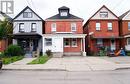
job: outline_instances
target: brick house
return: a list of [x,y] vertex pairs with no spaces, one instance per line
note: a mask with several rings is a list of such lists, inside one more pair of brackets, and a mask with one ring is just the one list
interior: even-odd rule
[[120,42],[119,31],[119,26],[118,22],[119,20],[117,16],[110,10],[104,5],[95,13],[95,14],[90,17],[88,21],[84,24],[83,29],[84,27],[84,34],[88,34],[86,38],[86,52],[91,52],[87,54],[93,53],[97,54],[99,51],[100,47],[102,47],[106,48],[110,50],[117,50],[121,47],[119,46]]
[[120,34],[123,38],[121,41],[121,46],[123,49],[124,47],[126,51],[130,51],[130,10],[126,12],[119,17],[120,21]]
[[[12,43],[13,42],[9,39],[4,39],[6,40],[1,40],[0,43],[0,52],[3,52],[8,46],[8,45]],[[0,11],[0,20],[2,21],[6,20],[5,19],[9,21],[10,24],[12,24],[11,20],[12,22],[12,18],[4,13]]]
[[86,34],[83,34],[83,29],[82,27],[83,19],[78,17],[71,14],[70,13],[70,9],[67,7],[63,6],[58,9],[59,13],[51,17],[46,19],[45,22],[45,34],[43,34],[43,53],[47,52],[46,51],[46,50],[50,50],[52,51],[54,56],[57,56],[62,57],[64,55],[86,55],[84,45],[85,47],[85,38]]

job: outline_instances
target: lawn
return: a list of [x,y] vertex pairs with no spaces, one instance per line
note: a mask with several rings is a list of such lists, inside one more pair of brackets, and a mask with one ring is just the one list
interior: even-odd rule
[[47,62],[51,57],[45,56],[41,56],[31,62],[27,64],[43,64]]
[[9,64],[15,62],[19,60],[21,60],[25,57],[23,56],[14,56],[10,57],[4,57],[2,58],[3,64]]

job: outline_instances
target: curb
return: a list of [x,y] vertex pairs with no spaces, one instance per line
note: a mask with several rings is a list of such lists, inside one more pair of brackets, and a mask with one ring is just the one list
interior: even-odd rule
[[4,70],[9,71],[7,70],[14,71],[68,71],[65,69],[2,69],[0,70]]
[[126,67],[122,68],[117,68],[114,70],[121,70],[130,69],[130,67]]

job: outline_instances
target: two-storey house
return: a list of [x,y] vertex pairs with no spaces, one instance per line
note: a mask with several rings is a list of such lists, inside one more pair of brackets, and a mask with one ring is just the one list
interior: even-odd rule
[[130,10],[126,12],[119,17],[120,19],[120,34],[123,38],[121,41],[121,47],[125,49],[126,51],[130,51]]
[[32,56],[33,51],[37,51],[42,52],[42,36],[44,28],[44,24],[43,26],[44,22],[43,19],[34,12],[31,8],[27,6],[27,7],[22,10],[13,20],[13,28],[14,26],[13,35],[14,35],[13,44],[17,44],[21,46],[24,50],[27,56]]
[[86,34],[83,34],[83,29],[82,27],[83,19],[78,17],[71,14],[70,13],[70,9],[67,7],[63,6],[58,9],[59,13],[51,17],[46,19],[45,22],[45,34],[43,34],[43,52],[44,54],[47,50],[51,50],[53,52],[53,56],[56,57],[56,56],[61,57],[64,55],[84,55],[84,56],[86,55],[84,47],[85,45],[85,38]]
[[[6,39],[8,38],[0,40],[0,52],[2,52],[7,48],[10,43],[11,45],[11,39]],[[10,24],[12,24],[12,18],[6,14],[1,11],[0,12],[0,21],[4,21],[5,19],[9,21],[7,22]]]
[[119,49],[119,42],[120,44],[119,38],[120,40],[119,34],[119,30],[118,17],[110,10],[104,5],[95,13],[95,14],[91,16],[87,22],[85,23],[83,29],[84,27],[84,33],[87,34],[88,34],[86,38],[86,50],[88,53],[89,55],[90,53],[93,54],[95,53],[96,54],[100,51],[98,50],[104,47],[106,49],[112,50],[113,51]]

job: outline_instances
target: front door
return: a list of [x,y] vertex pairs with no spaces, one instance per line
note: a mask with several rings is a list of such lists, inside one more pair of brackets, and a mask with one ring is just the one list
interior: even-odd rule
[[111,42],[111,48],[112,52],[114,50],[116,50],[116,46],[115,39],[112,39]]
[[53,52],[63,52],[63,39],[61,38],[54,38],[52,42],[53,42]]

